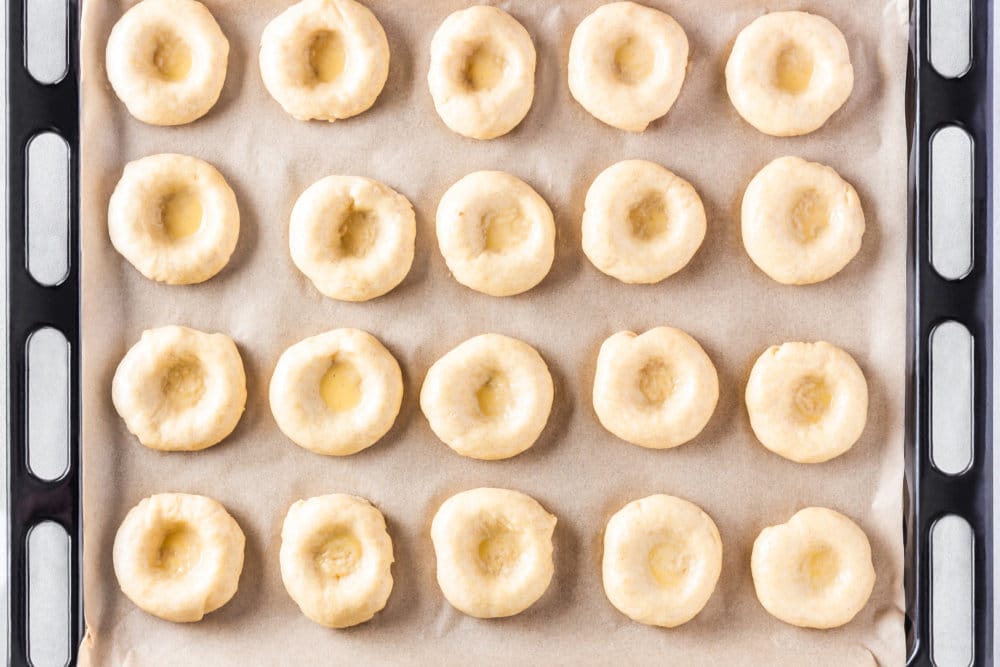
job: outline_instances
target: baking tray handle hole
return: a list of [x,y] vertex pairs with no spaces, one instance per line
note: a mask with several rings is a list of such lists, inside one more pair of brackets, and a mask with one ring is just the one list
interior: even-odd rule
[[53,521],[44,521],[33,527],[27,535],[28,573],[28,653],[33,667],[53,667],[67,665],[71,656],[70,635],[70,539],[63,527]]
[[968,522],[958,515],[948,514],[936,521],[931,528],[931,656],[934,664],[940,667],[954,667],[971,665],[974,657],[973,644],[974,623],[973,590],[974,534]]
[[54,481],[65,475],[69,466],[70,440],[70,346],[64,335],[53,327],[44,327],[32,333],[27,342],[27,367],[28,403],[27,407],[28,445],[27,460],[30,472],[41,480]]
[[931,263],[937,273],[946,280],[957,280],[966,276],[973,269],[973,138],[963,129],[954,125],[948,125],[933,133],[930,144],[930,253]]
[[[68,71],[68,13],[69,9],[67,0],[23,0],[25,12],[24,57],[25,66],[32,78],[42,84],[54,84],[63,79]],[[51,20],[55,16],[61,17],[61,20]]]
[[951,79],[960,77],[967,73],[972,64],[971,15],[971,0],[929,0],[930,14],[929,59],[934,70],[943,77]]
[[973,434],[974,412],[974,386],[973,379],[974,341],[968,329],[957,321],[949,320],[937,325],[930,334],[930,373],[931,409],[930,424],[931,429],[930,448],[931,460],[935,468],[948,475],[958,475],[967,471],[974,463]]
[[61,284],[68,277],[70,266],[70,157],[69,146],[61,136],[52,132],[42,132],[31,138],[27,148],[26,210],[27,240],[27,269],[31,276],[42,285],[53,286]]

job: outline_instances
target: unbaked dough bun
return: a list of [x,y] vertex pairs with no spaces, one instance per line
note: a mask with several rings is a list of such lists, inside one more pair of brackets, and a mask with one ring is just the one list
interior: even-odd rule
[[347,494],[331,494],[297,501],[289,509],[282,526],[279,560],[282,580],[287,591],[306,617],[324,626],[338,628],[353,626],[367,621],[385,607],[393,586],[391,565],[394,561],[392,542],[387,532],[383,514],[365,499]]
[[460,135],[482,140],[496,138],[509,132],[520,123],[529,110],[533,100],[536,53],[530,35],[520,23],[509,14],[494,6],[478,5],[451,13],[432,37],[428,83],[437,113],[449,128]]
[[479,618],[506,617],[520,613],[538,600],[548,588],[554,571],[552,537],[557,520],[530,496],[513,490],[493,488],[478,488],[456,494],[442,504],[432,520],[431,536],[437,560],[437,581],[448,603],[464,613]]
[[729,96],[738,113],[749,123],[765,134],[777,136],[793,136],[807,134],[821,127],[847,100],[853,88],[854,75],[847,43],[841,31],[825,17],[798,11],[784,11],[765,14],[746,26],[738,35],[726,66],[726,83]]
[[358,115],[373,106],[387,79],[390,56],[387,38],[379,21],[369,9],[354,0],[302,0],[284,11],[266,26],[262,35],[259,62],[262,79],[267,90],[288,114],[299,120],[323,120],[332,122]]
[[497,334],[484,334],[466,340],[435,362],[429,370],[420,391],[420,406],[435,434],[446,444],[461,455],[484,460],[492,460],[512,457],[531,447],[539,437],[547,421],[553,401],[553,382],[545,362],[535,349],[522,341]]
[[319,454],[339,456],[353,454],[374,444],[388,432],[398,415],[403,393],[402,374],[396,359],[375,337],[361,330],[342,328],[307,338],[289,347],[280,357],[271,380],[269,392],[271,410],[281,431],[297,445]]
[[754,364],[747,384],[745,398],[752,429],[760,442],[768,449],[790,460],[802,463],[819,463],[834,458],[849,450],[860,437],[866,424],[868,405],[868,386],[861,369],[847,352],[826,342],[790,342],[766,349]]
[[674,628],[690,620],[702,610],[714,591],[722,569],[722,543],[716,524],[702,509],[690,502],[670,495],[658,494],[630,502],[611,517],[604,531],[603,582],[607,597],[616,608],[634,620],[650,625]]
[[713,363],[695,339],[679,329],[660,326],[638,335],[630,331],[622,331],[611,336],[602,344],[598,357],[593,390],[593,405],[601,424],[614,435],[635,445],[657,449],[672,448],[688,442],[701,432],[715,410],[719,393],[718,376]]
[[144,499],[127,513],[116,534],[113,547],[113,566],[120,588],[131,601],[149,614],[174,622],[195,622],[227,603],[236,593],[244,561],[245,536],[237,523],[219,502],[206,496],[177,493],[160,493]]
[[180,326],[165,326],[144,331],[139,341],[131,347],[117,367],[112,383],[112,402],[130,432],[145,446],[156,450],[187,451],[200,450],[217,444],[232,432],[243,413],[247,397],[245,372],[240,354],[232,339],[222,334],[211,334]]
[[556,234],[553,214],[543,198],[525,182],[507,173],[495,171],[478,171],[464,177],[450,187],[439,202],[436,217],[436,231],[440,249],[454,278],[471,289],[494,296],[509,296],[525,292],[541,282],[548,273],[554,260]]
[[876,578],[869,541],[864,531],[849,518],[833,510],[817,507],[809,507],[799,511],[786,523],[765,528],[754,542],[751,559],[752,574],[757,597],[766,610],[778,619],[796,626],[823,629],[841,626],[849,622],[866,604],[873,590]]
[[599,174],[587,192],[582,224],[582,240],[583,250],[594,266],[604,273],[626,283],[656,283],[679,271],[688,263],[700,246],[706,234],[706,215],[701,199],[691,184],[656,163],[640,160],[626,160],[613,165]]
[[569,87],[572,95],[586,110],[599,120],[613,127],[634,132],[642,132],[652,121],[665,115],[675,102],[684,81],[688,60],[688,40],[682,27],[666,13],[631,2],[614,2],[601,6],[582,21],[574,32],[569,51]]
[[289,233],[289,244],[293,261],[324,296],[343,301],[365,301],[385,294],[401,283],[409,271],[414,257],[416,222],[412,205],[405,197],[382,183],[366,178],[354,176],[332,175],[315,182],[300,195],[292,210]]
[[114,91],[135,118],[152,125],[178,125],[191,122],[203,116],[214,106],[220,95],[226,76],[229,48],[228,41],[210,12],[203,4],[194,0],[143,0],[130,8],[115,24],[108,39],[105,64],[108,78]]
[[747,252],[756,265],[774,280],[786,284],[811,284],[828,279],[844,268],[859,251],[865,229],[865,217],[856,190],[832,168],[795,157],[783,157],[770,162],[754,176],[747,188],[742,201],[741,224],[743,242]]
[[174,154],[156,154],[127,163],[109,201],[108,228],[110,239],[116,250],[147,278],[170,284],[190,284],[203,282],[214,276],[226,266],[236,246],[240,228],[240,216],[235,195],[221,174],[207,162],[191,156]]

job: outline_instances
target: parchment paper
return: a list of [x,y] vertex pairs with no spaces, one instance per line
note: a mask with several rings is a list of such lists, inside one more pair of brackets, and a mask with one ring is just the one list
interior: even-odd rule
[[[220,102],[203,120],[176,128],[148,127],[130,117],[109,88],[103,62],[108,31],[132,0],[84,2],[82,200],[85,600],[89,633],[81,652],[86,665],[524,664],[901,665],[904,658],[902,516],[906,201],[904,102],[907,14],[905,1],[813,0],[646,0],[677,18],[691,41],[691,63],[683,89],[671,112],[639,136],[616,130],[594,120],[569,95],[565,74],[572,30],[599,0],[501,2],[532,34],[538,53],[535,101],[528,116],[512,134],[484,143],[449,132],[434,111],[426,83],[431,33],[450,12],[468,5],[468,0],[368,1],[388,33],[392,55],[388,84],[373,109],[336,124],[295,122],[266,94],[256,58],[262,28],[290,2],[205,0],[231,42],[229,70]],[[243,227],[235,255],[222,273],[201,286],[175,287],[151,283],[113,250],[106,229],[106,203],[126,161],[161,151],[201,156],[221,169],[238,196]],[[246,412],[231,438],[203,453],[159,453],[144,448],[127,432],[110,401],[110,383],[118,361],[145,328],[176,323],[233,336],[246,364],[249,395]],[[205,494],[222,501],[247,535],[246,562],[238,593],[230,603],[198,624],[174,625],[143,613],[119,592],[110,559],[114,533],[127,510],[144,497],[164,490]],[[436,584],[428,523],[439,504],[452,493],[486,484],[529,492],[559,518],[555,539],[556,574],[544,598],[520,616],[490,622],[467,617],[448,606]],[[402,365],[406,392],[397,424],[379,444],[347,458],[325,458],[296,447],[277,430],[266,399],[270,376],[280,352],[304,337],[345,325],[369,330],[386,344]],[[460,457],[435,438],[418,407],[419,386],[428,367],[457,343],[485,331],[513,335],[537,347],[553,371],[557,396],[547,428],[533,449],[509,461],[481,462]],[[383,181],[412,200],[418,217],[417,257],[405,282],[385,297],[358,305],[323,298],[291,262],[286,235],[294,198],[315,180],[332,173],[359,174]],[[716,593],[696,619],[672,631],[643,626],[618,613],[604,597],[600,572],[602,530],[610,515],[631,500],[663,491],[700,504],[717,521],[724,543],[724,568]],[[854,94],[824,128],[804,138],[765,137],[738,118],[724,91],[724,68],[734,37],[755,16],[778,9],[806,9],[830,17],[847,35],[856,74]],[[812,287],[781,287],[755,268],[741,246],[737,218],[743,189],[760,166],[787,153],[830,164],[857,187],[869,222],[860,254],[837,278]],[[278,560],[280,522],[293,500],[335,491],[367,496],[385,514],[395,550],[395,586],[387,607],[369,623],[341,632],[322,628],[303,617],[281,584]],[[680,327],[699,339],[720,371],[719,407],[699,438],[673,451],[650,451],[621,442],[600,427],[590,402],[597,350],[607,336],[624,328],[639,331],[662,324]],[[871,385],[869,423],[852,451],[826,465],[797,465],[764,450],[751,433],[741,395],[752,362],[769,344],[822,338],[844,347],[859,361]],[[657,286],[627,286],[597,272],[580,250],[580,222],[586,189],[600,170],[627,157],[655,160],[694,183],[709,214],[706,242],[686,269]],[[437,200],[454,181],[478,168],[506,170],[528,181],[551,204],[558,228],[556,262],[543,284],[522,296],[499,299],[475,293],[452,280],[437,249],[433,221]],[[799,630],[768,616],[755,597],[748,565],[757,532],[810,504],[836,508],[857,520],[871,538],[878,579],[872,599],[852,623],[831,631]]]

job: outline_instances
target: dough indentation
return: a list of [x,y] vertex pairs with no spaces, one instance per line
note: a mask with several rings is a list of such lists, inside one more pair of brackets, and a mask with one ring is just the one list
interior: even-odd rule
[[325,577],[339,579],[348,576],[354,572],[361,560],[362,554],[362,547],[360,542],[354,534],[348,530],[338,530],[327,536],[322,541],[314,557],[315,564],[318,569]]
[[808,88],[812,78],[814,63],[811,51],[802,45],[794,42],[784,47],[778,54],[775,64],[775,82],[778,88],[787,93],[795,95],[800,94]]
[[644,80],[652,73],[655,62],[655,53],[647,41],[631,36],[621,42],[615,51],[614,58],[615,73],[620,80],[629,85],[634,85]]
[[829,408],[832,400],[832,393],[826,382],[820,377],[808,376],[800,381],[794,389],[793,400],[795,417],[801,421],[811,424],[817,423],[825,414]]
[[681,535],[670,535],[654,546],[649,553],[649,566],[655,580],[664,588],[677,589],[685,585],[691,565],[691,555],[689,551],[687,542]]
[[628,218],[633,236],[641,240],[649,240],[657,237],[665,232],[669,221],[665,201],[658,193],[651,193],[629,210]]
[[840,564],[836,551],[826,544],[821,544],[807,551],[804,555],[799,565],[799,572],[803,580],[812,591],[821,591],[831,585],[837,578],[840,571]]
[[360,403],[362,395],[361,390],[362,378],[356,367],[350,361],[334,357],[329,368],[323,376],[320,382],[320,394],[325,404],[332,410],[337,412],[350,410]]
[[167,528],[157,550],[154,566],[163,576],[176,577],[181,577],[194,568],[200,559],[201,553],[201,547],[197,532],[185,523],[179,523]]
[[152,57],[152,62],[158,76],[165,81],[176,82],[184,80],[192,68],[192,57],[190,48],[184,40],[171,32],[164,32],[157,37]]
[[196,193],[188,188],[182,188],[168,194],[164,197],[160,206],[160,221],[163,230],[170,240],[176,241],[193,235],[200,229],[203,219],[203,208],[200,199]]
[[377,235],[377,221],[373,211],[357,208],[352,204],[344,214],[337,229],[336,242],[338,255],[342,256],[359,258],[365,256],[375,243]]
[[205,389],[205,374],[201,363],[197,358],[181,358],[168,368],[162,377],[161,390],[166,404],[171,408],[179,411],[188,409],[196,405],[204,395]]
[[475,393],[479,410],[482,415],[487,418],[504,417],[512,403],[513,398],[507,378],[501,373],[493,371]]
[[315,33],[309,44],[308,51],[309,77],[314,84],[329,83],[338,78],[345,68],[346,62],[346,51],[342,38],[336,31],[323,30]]
[[478,546],[478,554],[480,565],[485,573],[491,576],[502,575],[514,567],[519,559],[522,551],[518,534],[507,525],[501,522],[487,527],[483,537]]
[[469,90],[475,92],[492,90],[503,77],[506,65],[506,61],[488,42],[475,47],[465,61],[463,71],[464,80]]
[[656,359],[647,363],[641,370],[639,374],[639,387],[649,404],[655,406],[662,405],[674,390],[675,380],[669,366],[661,360]]
[[814,189],[810,189],[800,196],[791,211],[790,222],[794,237],[800,242],[805,243],[811,242],[821,235],[828,226],[830,217],[829,207],[826,199]]
[[484,215],[482,222],[484,242],[484,252],[502,252],[518,245],[526,239],[529,229],[529,225],[518,206],[513,206],[506,208],[494,210]]

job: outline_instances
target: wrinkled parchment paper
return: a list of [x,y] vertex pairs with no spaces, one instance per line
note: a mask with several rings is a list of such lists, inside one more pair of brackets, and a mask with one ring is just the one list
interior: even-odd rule
[[[261,29],[290,2],[205,0],[231,42],[229,69],[220,102],[205,118],[184,127],[150,128],[131,118],[108,86],[103,53],[109,29],[132,0],[84,1],[82,198],[85,595],[88,636],[81,651],[86,665],[484,664],[900,665],[904,658],[902,515],[906,207],[904,100],[906,2],[819,0],[648,0],[680,21],[692,45],[687,80],[672,111],[639,136],[603,126],[571,99],[565,79],[572,30],[599,0],[510,0],[499,4],[527,27],[538,50],[535,101],[528,116],[512,134],[485,143],[448,132],[435,113],[426,83],[430,39],[438,23],[468,0],[369,1],[388,34],[392,56],[388,83],[372,110],[336,124],[295,122],[265,93],[256,63]],[[106,204],[125,162],[160,151],[190,153],[217,165],[237,194],[243,227],[230,266],[206,284],[178,288],[151,283],[113,250],[106,229]],[[143,448],[127,431],[111,405],[110,386],[116,364],[145,328],[176,323],[233,336],[246,364],[249,395],[246,412],[231,438],[202,453],[160,453]],[[119,592],[110,559],[114,534],[126,511],[144,497],[164,490],[205,494],[222,501],[247,534],[246,561],[238,593],[230,603],[198,624],[174,625],[142,613]],[[485,484],[529,492],[559,518],[555,539],[556,574],[547,593],[526,613],[504,620],[476,620],[451,609],[436,586],[429,523],[439,503],[454,493]],[[294,446],[276,427],[266,399],[270,376],[280,352],[304,337],[345,325],[369,330],[386,344],[404,368],[405,396],[397,424],[379,444],[348,458],[324,458]],[[429,365],[459,342],[485,331],[515,336],[535,345],[551,367],[557,394],[548,426],[534,448],[512,460],[485,463],[460,457],[435,438],[418,407],[419,386]],[[359,174],[383,181],[412,200],[418,217],[416,260],[403,285],[373,302],[350,305],[323,298],[291,263],[286,229],[294,200],[310,183],[331,173]],[[609,516],[630,500],[665,491],[701,505],[717,521],[724,543],[724,569],[716,593],[696,619],[672,631],[638,625],[615,610],[603,595],[600,572],[602,530]],[[737,31],[766,10],[807,9],[830,17],[847,36],[856,73],[854,94],[824,128],[804,138],[765,137],[740,119],[724,93],[724,65]],[[857,187],[869,221],[861,253],[841,274],[821,285],[779,286],[754,267],[739,242],[738,211],[743,189],[758,168],[785,153],[830,164]],[[387,607],[370,622],[341,632],[322,628],[303,617],[281,584],[278,562],[280,524],[292,501],[335,491],[367,496],[385,514],[395,550],[395,586]],[[714,417],[699,438],[673,451],[650,451],[621,442],[601,428],[589,402],[598,348],[607,336],[624,328],[639,331],[661,324],[683,328],[700,341],[719,369],[722,393]],[[851,352],[867,374],[871,398],[868,428],[851,452],[825,465],[800,466],[768,452],[752,436],[741,395],[755,356],[772,343],[826,339]],[[694,184],[709,214],[706,242],[686,269],[657,286],[627,286],[597,272],[580,250],[580,222],[586,189],[600,170],[627,157],[656,160]],[[541,285],[523,296],[499,299],[475,293],[452,280],[437,249],[433,220],[437,200],[454,181],[479,168],[506,170],[528,181],[551,205],[558,228],[556,263]],[[754,596],[748,558],[756,533],[808,505],[830,506],[856,519],[871,538],[878,579],[872,599],[854,621],[839,630],[817,631],[790,627],[767,615]]]

